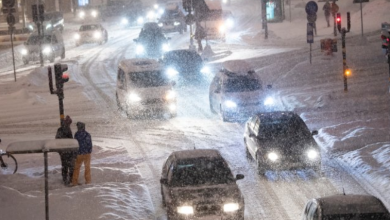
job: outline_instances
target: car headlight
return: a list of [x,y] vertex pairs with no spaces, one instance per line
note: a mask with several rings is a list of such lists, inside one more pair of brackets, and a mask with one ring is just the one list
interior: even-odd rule
[[164,9],[160,8],[158,11],[158,12],[160,16],[164,13]]
[[145,51],[144,47],[141,45],[137,45],[136,50],[136,54],[143,54]]
[[306,153],[308,158],[311,160],[316,160],[319,156],[319,152],[317,150],[313,149],[308,149]]
[[50,54],[52,51],[50,47],[45,47],[42,52],[45,54]]
[[176,97],[176,93],[172,90],[170,90],[166,93],[165,98],[167,100],[174,100]]
[[149,11],[147,14],[147,18],[150,19],[154,19],[155,17],[155,13],[153,11]]
[[273,162],[277,161],[279,159],[279,155],[275,152],[271,152],[267,154],[268,159],[272,161]]
[[79,35],[78,33],[74,35],[74,38],[77,40],[81,39],[80,38],[80,33]]
[[174,22],[174,26],[176,26],[180,25],[180,22]]
[[181,206],[177,207],[177,212],[181,214],[190,215],[194,213],[193,207],[191,206]]
[[24,48],[21,50],[21,54],[23,55],[27,55],[28,54],[28,50]]
[[34,26],[30,24],[29,23],[28,27],[32,32],[34,30]]
[[93,17],[97,17],[97,13],[98,14],[96,10],[93,10],[91,13],[92,18]]
[[172,77],[177,75],[178,73],[178,71],[171,67],[170,67],[168,68],[167,68],[166,72],[169,77]]
[[138,17],[137,22],[139,24],[143,24],[144,20],[143,17]]
[[162,48],[164,52],[171,50],[170,49],[169,45],[165,43],[166,44],[163,44]]
[[234,27],[234,20],[232,18],[228,18],[227,20],[226,18],[226,24],[228,28],[230,28]]
[[85,16],[85,12],[84,11],[80,11],[79,16],[80,18],[84,18]]
[[129,21],[127,20],[129,19],[123,18],[122,18],[121,22],[123,25],[127,25]]
[[228,100],[224,102],[224,105],[228,108],[236,108],[237,106],[237,104],[235,102]]
[[264,101],[264,105],[266,106],[270,106],[274,105],[274,99],[271,97],[267,97]]
[[226,29],[227,28],[223,25],[221,25],[221,27],[220,25],[218,29],[220,33],[225,33]]
[[210,72],[210,68],[207,66],[206,66],[201,69],[201,73],[205,74],[209,74]]
[[128,96],[128,101],[131,102],[137,102],[141,101],[141,98],[139,97],[140,96],[134,93],[130,93]]
[[239,208],[239,204],[237,203],[226,203],[228,204],[224,204],[223,208],[224,212],[234,212],[238,210]]
[[174,111],[176,110],[176,104],[175,103],[171,103],[171,105],[170,103],[168,107],[169,109],[169,110],[173,112]]
[[102,35],[101,32],[94,32],[93,36],[94,36],[95,39],[97,39],[101,38]]
[[52,25],[51,24],[47,24],[46,26],[46,30],[52,28]]
[[158,23],[158,26],[161,27],[163,26],[163,23]]

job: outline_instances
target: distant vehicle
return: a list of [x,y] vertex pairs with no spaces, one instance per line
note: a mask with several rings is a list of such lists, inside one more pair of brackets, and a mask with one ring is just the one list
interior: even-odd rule
[[163,32],[178,32],[182,34],[187,31],[187,26],[185,22],[185,17],[184,10],[180,7],[178,3],[169,3],[171,4],[166,4],[165,10],[161,16],[158,20],[158,24],[161,28]]
[[[44,32],[44,35],[42,39],[42,44],[41,46],[43,58],[45,60],[49,60],[50,62],[54,62],[56,57],[61,57],[61,59],[65,59],[65,47],[62,35],[59,31],[54,30],[50,31]],[[37,32],[33,32],[28,38],[24,45],[24,46],[21,50],[22,59],[24,64],[27,65],[31,61],[40,61],[40,38]]]
[[161,29],[156,22],[146,22],[142,28],[138,38],[133,41],[137,43],[136,50],[136,57],[140,57],[161,58],[164,53],[169,51],[170,47],[168,41],[171,38],[166,38],[164,34],[162,33]]
[[307,203],[304,209],[302,220],[390,220],[390,215],[388,211],[380,200],[373,196],[369,195],[334,195],[331,196],[313,199]]
[[214,77],[209,88],[209,103],[211,112],[215,113],[219,113],[223,121],[227,121],[243,116],[247,117],[247,116],[260,111],[272,110],[274,106],[274,97],[268,92],[272,85],[268,85],[267,88],[263,88],[262,81],[257,77],[253,68],[246,62],[242,60],[231,60],[223,63],[223,67]]
[[106,29],[100,24],[95,23],[93,24],[85,24],[80,26],[78,33],[75,34],[75,38],[76,46],[78,46],[84,43],[97,43],[101,45],[102,44],[107,42],[108,40],[108,34]]
[[83,6],[80,6],[77,13],[78,13],[78,17],[82,20],[88,21],[95,20],[101,18],[101,10],[100,6],[96,5],[87,5]]
[[50,12],[45,12],[44,14],[44,18],[43,27],[45,27],[45,30],[49,30],[54,29],[58,30],[61,32],[63,32],[64,28],[64,20],[62,12],[57,11],[54,11]]
[[245,125],[244,140],[248,159],[254,159],[257,165],[259,174],[264,175],[267,170],[279,170],[295,168],[312,168],[317,172],[321,172],[321,157],[320,148],[312,136],[318,134],[318,131],[310,131],[305,123],[296,113],[290,112],[270,112],[266,113],[259,113],[249,118]]
[[163,203],[167,210],[167,220],[180,219],[228,219],[243,220],[245,207],[244,199],[235,181],[245,178],[243,174],[238,174],[234,177],[226,161],[217,150],[198,149],[196,150],[186,150],[173,152],[167,159],[163,166],[161,180],[161,191]]
[[[144,8],[141,0],[107,0],[105,4],[99,4],[100,6],[100,10],[103,18],[117,16],[121,17],[126,16],[130,16],[133,18],[137,18],[137,17],[142,15],[141,12],[143,12]],[[134,20],[129,20],[130,23]],[[131,15],[134,14],[134,17]]]
[[177,113],[176,110],[176,94],[173,87],[176,84],[168,78],[163,70],[163,66],[157,61],[152,59],[143,59],[137,58],[135,59],[128,59],[120,62],[117,77],[116,96],[118,107],[126,112],[129,117],[137,116],[143,114],[155,114],[161,112],[165,112],[169,113],[171,117],[175,117]]
[[200,81],[206,78],[209,73],[209,69],[204,63],[200,55],[196,51],[192,50],[183,49],[181,50],[173,50],[165,53],[162,59],[162,62],[165,66],[167,73],[170,77],[176,81],[190,81],[188,82]]

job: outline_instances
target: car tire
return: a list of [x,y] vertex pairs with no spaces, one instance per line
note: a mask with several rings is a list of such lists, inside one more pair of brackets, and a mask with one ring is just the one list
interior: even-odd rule
[[257,157],[256,159],[257,167],[257,171],[258,175],[263,176],[265,175],[266,171],[262,166],[262,165],[259,161]]
[[210,111],[214,114],[218,113],[214,110],[214,109],[212,105],[211,98],[212,97],[209,97],[209,101]]
[[65,59],[65,55],[66,57],[65,52],[65,48],[63,48],[62,51],[61,55],[61,59]]
[[118,110],[122,110],[122,107],[117,94],[116,95],[116,99]]
[[23,60],[23,64],[26,65],[29,63],[29,60],[25,58],[21,59]]
[[162,203],[163,207],[166,207],[165,196],[164,198],[163,192],[162,185],[161,187],[161,191]]

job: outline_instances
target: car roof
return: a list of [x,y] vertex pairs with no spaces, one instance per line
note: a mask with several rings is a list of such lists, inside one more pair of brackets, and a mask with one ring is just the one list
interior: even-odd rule
[[157,71],[162,69],[162,65],[157,61],[153,59],[143,58],[134,58],[132,59],[128,59],[122,60],[119,64],[119,68],[121,68],[125,73],[134,72],[153,71]]
[[298,116],[295,112],[289,111],[277,111],[273,112],[265,112],[257,113],[256,116],[258,116],[260,119],[271,118],[276,120],[283,117],[287,117],[286,116],[291,118],[297,116]]
[[320,206],[322,210],[323,215],[335,214],[356,213],[388,213],[387,209],[384,206],[380,200],[373,196],[369,195],[334,195],[326,197],[318,198],[316,199]]
[[195,149],[193,150],[186,150],[176,151],[172,153],[176,159],[180,160],[187,159],[199,158],[203,157],[214,158],[222,158],[218,150],[210,149]]
[[247,62],[243,60],[231,60],[223,62],[222,67],[224,69],[237,75],[239,75],[248,76],[248,72],[254,71],[254,68]]

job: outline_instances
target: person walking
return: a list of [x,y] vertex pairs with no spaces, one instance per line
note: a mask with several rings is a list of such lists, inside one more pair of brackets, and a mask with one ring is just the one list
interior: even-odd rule
[[84,162],[85,172],[85,183],[87,184],[91,183],[91,174],[90,167],[92,148],[92,141],[91,136],[85,129],[85,124],[81,122],[77,122],[76,126],[78,130],[75,134],[75,138],[78,142],[79,143],[79,147],[78,154],[76,160],[75,167],[72,180],[72,185],[70,186],[74,186],[79,185],[78,180],[79,175],[81,166]]
[[331,6],[328,0],[326,0],[326,2],[324,6],[323,7],[324,12],[326,21],[327,23],[327,27],[330,27],[330,20]]
[[[73,151],[64,151],[59,153],[61,159],[62,171],[62,178],[65,185],[69,185],[72,180],[74,169],[74,165],[77,154],[77,152]],[[63,122],[61,127],[58,128],[55,138],[58,139],[73,139],[73,135],[70,126],[72,122],[72,120],[69,115],[67,115]]]

